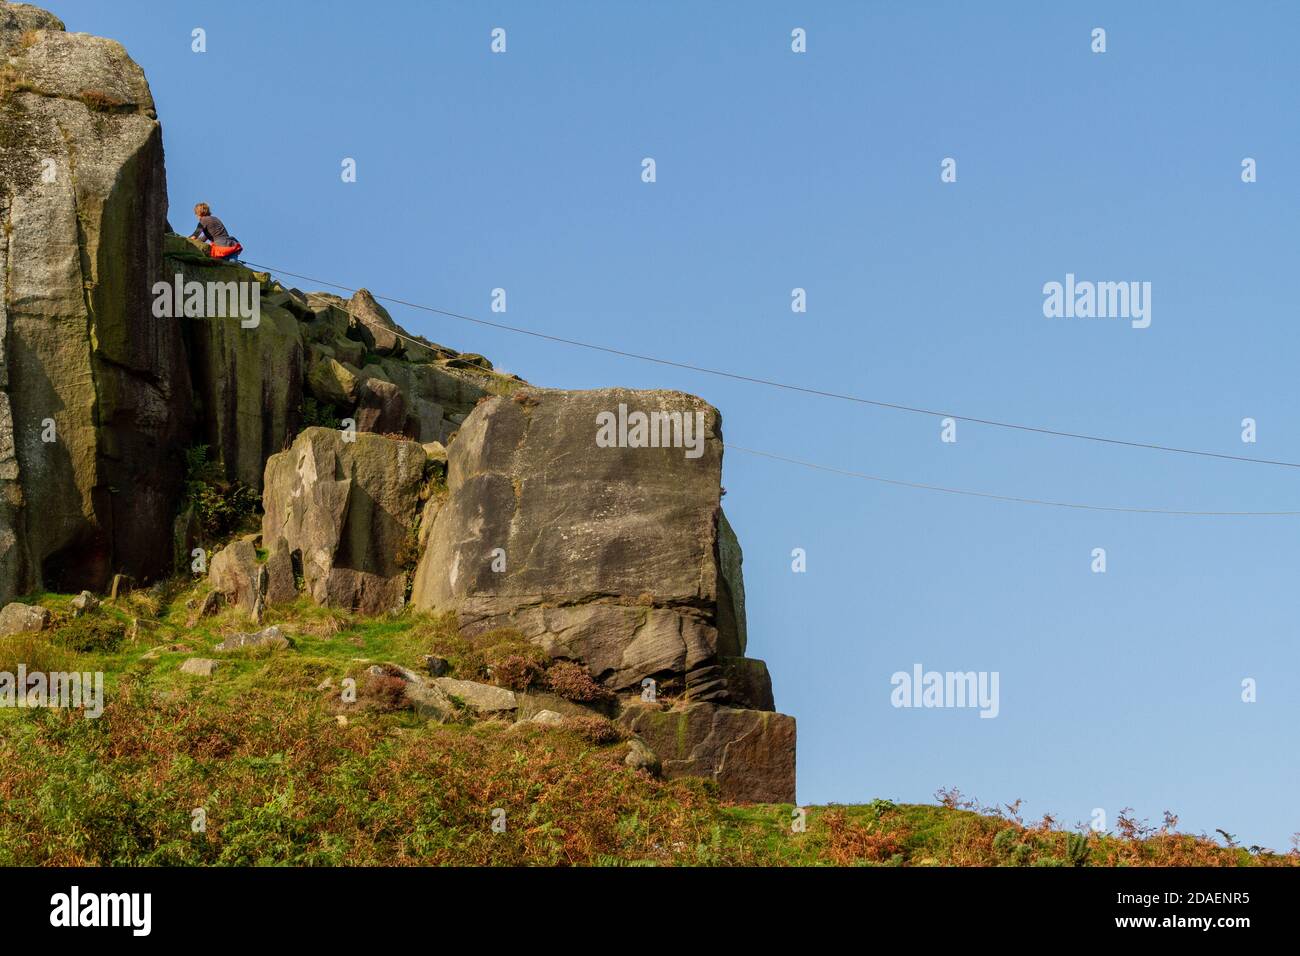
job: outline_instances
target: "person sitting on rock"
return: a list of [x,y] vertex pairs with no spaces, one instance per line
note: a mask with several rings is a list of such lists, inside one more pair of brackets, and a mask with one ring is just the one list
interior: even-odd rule
[[208,253],[212,258],[238,261],[238,256],[244,249],[237,239],[229,234],[222,221],[211,213],[210,205],[201,201],[193,208],[199,222],[190,238],[207,244]]

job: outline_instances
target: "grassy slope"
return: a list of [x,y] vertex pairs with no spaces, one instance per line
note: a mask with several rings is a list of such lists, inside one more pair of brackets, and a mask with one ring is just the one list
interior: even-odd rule
[[[624,745],[595,746],[568,729],[509,730],[504,724],[437,725],[365,701],[340,723],[334,694],[316,689],[323,681],[361,675],[370,660],[415,666],[423,654],[440,653],[467,678],[511,646],[479,647],[459,639],[442,619],[412,614],[369,620],[302,604],[267,615],[295,639],[295,649],[270,655],[212,653],[222,634],[252,626],[232,611],[187,627],[189,589],[163,605],[141,593],[102,609],[97,616],[135,630],[120,646],[74,652],[65,645],[90,642],[84,627],[60,618],[54,631],[35,639],[0,639],[0,669],[104,671],[110,700],[101,720],[86,720],[78,712],[0,710],[0,864],[342,864],[1065,865],[1071,858],[1067,834],[1048,821],[1029,826],[949,796],[941,806],[873,804],[809,808],[805,833],[791,832],[791,806],[724,806],[704,781],[658,781],[623,767]],[[1093,837],[1087,844],[1088,864],[1286,865],[1300,858],[1222,848],[1202,837],[1151,832],[1125,820],[1126,836]],[[188,677],[177,670],[186,657],[212,655],[224,660],[215,678]],[[67,609],[68,596],[40,595],[39,601],[57,612]],[[191,832],[194,809],[206,812],[207,833]],[[493,833],[493,809],[506,810],[506,832]]]

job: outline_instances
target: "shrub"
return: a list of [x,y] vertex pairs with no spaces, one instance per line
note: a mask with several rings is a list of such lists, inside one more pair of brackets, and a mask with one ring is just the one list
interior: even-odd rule
[[556,661],[547,671],[546,676],[547,684],[557,695],[570,700],[587,703],[602,702],[612,700],[614,696],[609,690],[595,681],[584,666],[571,661]]
[[848,865],[864,861],[878,863],[891,862],[903,852],[905,840],[910,836],[910,828],[903,824],[891,830],[868,826],[850,819],[843,809],[835,808],[826,812],[822,817],[827,839],[826,851],[830,860],[836,865]]
[[4,99],[15,93],[31,91],[33,87],[12,64],[0,65],[0,99]]
[[1067,838],[1067,848],[1066,859],[1069,866],[1079,867],[1086,866],[1091,850],[1087,833],[1068,833]]
[[255,514],[260,504],[260,497],[256,491],[238,481],[230,482],[226,480],[220,464],[208,460],[208,445],[197,445],[185,452],[187,472],[185,498],[182,508],[193,505],[195,515],[205,536],[210,539],[221,539],[244,526]]
[[620,728],[611,721],[603,717],[593,715],[591,716],[575,716],[566,718],[563,723],[564,729],[570,730],[589,742],[601,746],[618,742],[624,737]]
[[406,684],[402,678],[386,674],[384,675],[370,675],[363,687],[361,695],[368,709],[379,712],[391,712],[405,709],[408,705],[405,694]]
[[994,838],[992,844],[994,852],[1001,856],[1012,853],[1019,842],[1019,833],[1014,827],[1008,827],[999,831]]
[[61,646],[78,653],[103,652],[111,652],[117,650],[125,638],[127,624],[123,620],[111,615],[96,615],[64,620],[54,630],[54,640]]
[[493,679],[498,685],[522,692],[542,680],[544,672],[539,663],[521,655],[513,654],[503,658],[492,666]]
[[304,396],[302,410],[302,428],[317,426],[335,429],[340,429],[342,417],[337,409],[331,404],[320,402],[309,396]]
[[80,95],[80,99],[93,110],[107,112],[128,105],[123,101],[119,100],[100,90],[84,90]]

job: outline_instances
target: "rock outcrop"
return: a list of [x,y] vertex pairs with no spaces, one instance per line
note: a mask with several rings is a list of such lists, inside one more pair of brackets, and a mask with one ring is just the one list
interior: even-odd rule
[[[775,713],[770,678],[763,662],[745,658],[746,632],[741,550],[720,506],[722,443],[720,413],[699,398],[676,392],[639,392],[617,389],[582,392],[526,389],[509,398],[488,398],[468,417],[448,451],[448,497],[426,511],[422,553],[411,597],[415,607],[454,612],[462,633],[471,636],[511,627],[555,658],[579,661],[601,683],[624,694],[622,720],[661,760],[664,774],[713,777],[727,800],[795,800],[795,728],[793,718]],[[633,696],[649,680],[671,692],[673,707]]]
[[177,283],[216,283],[228,288],[231,282],[249,299],[255,290],[258,300],[256,324],[217,306],[209,315],[206,300],[202,315],[186,316],[181,324],[185,336],[199,435],[210,448],[210,459],[222,462],[226,477],[260,491],[267,457],[284,449],[298,431],[301,422],[304,369],[304,352],[301,317],[310,316],[305,297],[299,300],[276,288],[269,278],[236,265],[226,264],[199,255],[191,244],[180,236],[167,235],[164,282]]
[[34,589],[102,590],[116,570],[144,579],[170,571],[171,554],[157,543],[168,539],[182,477],[182,460],[176,450],[189,431],[191,386],[178,324],[152,317],[150,290],[159,275],[167,206],[161,134],[146,77],[116,41],[67,32],[58,18],[24,4],[0,6],[0,286],[0,548],[0,599]]
[[[741,656],[745,641],[738,550],[720,507],[722,443],[719,413],[700,399],[679,392],[639,392],[613,389],[588,392],[525,390],[512,399],[492,398],[477,406],[448,450],[448,498],[433,521],[411,595],[414,606],[456,612],[462,628],[470,635],[505,626],[514,627],[553,656],[583,661],[597,679],[618,690],[638,687],[644,678],[683,675],[722,656]],[[669,447],[597,447],[597,417],[621,408],[669,415]],[[677,439],[694,441],[696,448],[672,447],[672,421],[678,422]]]
[[645,741],[660,759],[665,777],[702,776],[716,780],[723,799],[741,802],[795,803],[795,719],[783,714],[718,706],[710,703],[687,703],[668,710],[634,705],[626,709],[619,721]]
[[[111,581],[114,600],[190,564],[197,548],[212,551],[209,594],[191,604],[195,620],[227,604],[253,612],[299,598],[371,615],[415,608],[453,614],[463,639],[510,629],[556,660],[574,662],[597,693],[577,701],[534,689],[513,691],[462,680],[429,657],[432,679],[400,671],[406,696],[421,714],[544,722],[619,720],[630,733],[629,767],[714,778],[728,800],[794,800],[794,720],[776,713],[767,666],[744,656],[747,642],[741,548],[721,508],[722,431],[718,409],[681,391],[536,390],[476,353],[460,353],[406,332],[367,289],[350,297],[294,289],[238,263],[220,263],[168,228],[161,131],[145,76],[116,42],[65,32],[60,20],[29,5],[0,2],[0,608],[0,631],[43,628],[49,612],[10,600],[41,589],[85,593],[73,611],[87,613]],[[230,636],[219,649],[291,650],[284,635],[266,631]],[[192,657],[181,671],[210,678],[218,661]],[[263,510],[259,535],[248,522],[258,490]]]
[[412,547],[428,459],[420,444],[359,432],[351,442],[338,430],[314,427],[301,433],[288,451],[272,456],[266,466],[263,507],[262,539],[270,551],[296,553],[306,589],[317,603],[374,614],[398,609],[404,606],[409,569],[401,560],[401,551]]

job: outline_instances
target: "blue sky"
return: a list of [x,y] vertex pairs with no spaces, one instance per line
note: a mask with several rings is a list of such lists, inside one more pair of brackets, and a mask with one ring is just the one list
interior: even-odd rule
[[[173,226],[189,231],[193,202],[206,199],[260,263],[568,337],[868,398],[1133,440],[1298,462],[1295,293],[1297,10],[1294,4],[454,3],[231,2],[219,4],[45,0],[73,29],[119,38],[148,73],[164,126]],[[1041,508],[890,487],[732,452],[725,459],[726,508],[744,546],[751,654],[770,663],[779,709],[798,717],[800,801],[930,800],[940,786],[1073,823],[1129,807],[1154,821],[1168,808],[1193,832],[1218,828],[1283,851],[1300,824],[1295,734],[1300,715],[1296,622],[1300,519],[1135,516]],[[602,355],[394,308],[406,327],[551,387],[683,388],[719,406],[728,442],[886,477],[1030,497],[1191,510],[1300,510],[1295,469],[1173,455],[960,424],[956,444],[941,444],[939,419],[815,398]],[[1000,672],[1001,714],[990,721],[964,709],[894,709],[889,676],[918,662],[930,669]],[[1044,318],[1042,286],[1071,272],[1081,279],[1152,282],[1152,323]],[[488,312],[492,288],[507,288],[507,316]],[[1258,420],[1258,444],[1240,442],[1242,418]],[[507,30],[507,53],[489,53],[491,28]],[[807,29],[808,53],[790,52],[792,28]],[[940,183],[942,158],[957,159],[957,183]],[[1107,29],[1107,53],[1090,52],[1092,28]],[[1257,159],[1258,182],[1241,182],[1242,158]],[[808,312],[791,312],[792,288],[807,289]],[[358,182],[340,181],[343,158],[357,160]],[[193,28],[206,29],[208,53],[191,52]],[[642,158],[656,159],[657,183],[641,182]],[[807,550],[807,573],[790,571],[794,547]],[[1245,677],[1258,681],[1258,702],[1240,701]],[[1107,573],[1090,571],[1095,547],[1107,549]]]

